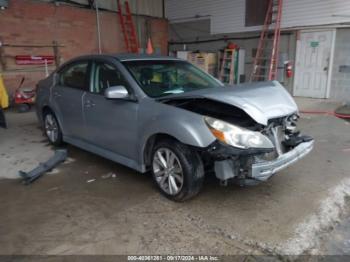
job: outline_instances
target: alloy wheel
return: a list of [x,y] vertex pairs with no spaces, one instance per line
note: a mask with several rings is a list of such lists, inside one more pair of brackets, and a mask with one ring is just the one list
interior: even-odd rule
[[52,114],[47,114],[45,118],[45,128],[46,134],[50,141],[54,143],[58,139],[58,135],[59,133],[57,120],[55,118]]
[[178,158],[175,153],[171,150],[167,148],[160,148],[154,153],[152,167],[153,167],[153,171],[156,181],[161,189],[166,193],[170,195],[175,195],[180,192],[183,186],[184,182],[184,176],[182,167],[180,162]]

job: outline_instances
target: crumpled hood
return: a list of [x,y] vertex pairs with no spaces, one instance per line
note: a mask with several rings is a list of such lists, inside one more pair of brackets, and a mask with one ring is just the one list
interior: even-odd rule
[[267,125],[269,119],[271,119],[286,116],[298,112],[297,106],[294,100],[291,96],[280,83],[276,81],[270,82],[260,82],[248,84],[244,84],[233,86],[229,86],[221,88],[205,89],[183,94],[170,96],[175,99],[201,97],[221,102],[235,106],[242,109],[258,123],[263,125]]

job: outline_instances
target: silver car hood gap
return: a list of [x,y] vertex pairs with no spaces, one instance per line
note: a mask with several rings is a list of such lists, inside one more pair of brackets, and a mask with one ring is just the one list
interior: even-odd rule
[[205,98],[235,106],[243,110],[258,123],[266,126],[271,118],[272,119],[290,115],[298,112],[297,105],[291,96],[280,83],[274,81],[272,82],[260,82],[256,83],[232,86],[228,86],[220,88],[213,88],[203,89],[196,91],[164,97],[159,100],[190,99],[201,98]]

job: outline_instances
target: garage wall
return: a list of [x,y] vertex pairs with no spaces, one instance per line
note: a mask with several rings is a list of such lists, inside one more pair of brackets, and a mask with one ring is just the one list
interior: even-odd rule
[[[0,36],[2,43],[14,45],[51,45],[54,40],[65,47],[59,48],[62,62],[79,55],[94,53],[98,53],[98,47],[96,33],[96,15],[94,10],[74,7],[67,5],[57,5],[40,1],[22,0],[11,0],[8,9],[0,10]],[[4,75],[5,85],[11,94],[18,85],[23,75],[26,78],[24,86],[34,87],[37,81],[45,76],[43,67],[31,66],[20,67],[15,65],[14,55],[53,55],[53,48],[23,48],[3,47],[4,53],[2,57],[6,64],[6,69],[0,65],[0,71]],[[123,37],[119,25],[116,12],[100,11],[101,27],[102,49],[103,53],[118,53],[125,52]],[[145,47],[146,39],[146,24],[149,23],[150,33],[152,37],[154,48],[158,50],[163,54],[167,54],[168,28],[168,20],[162,19],[138,16],[135,20],[138,24],[142,35],[140,39],[143,47]]]
[[[248,79],[252,70],[254,57],[253,56],[253,50],[257,48],[260,35],[259,32],[236,33],[221,35],[216,35],[214,36],[210,35],[210,20],[206,19],[207,20],[194,21],[171,24],[169,26],[169,51],[179,51],[183,50],[192,51],[217,52],[227,46],[228,42],[234,42],[241,48],[246,50],[245,63],[245,67],[246,79]],[[288,59],[295,62],[296,38],[296,32],[292,31],[281,35],[280,52],[286,54]],[[293,79],[285,79],[284,84],[290,93],[292,92]]]
[[[256,31],[261,29],[261,27],[245,27],[245,0],[166,0],[166,16],[171,22],[175,23],[204,18],[211,18],[211,25],[210,30],[211,34],[230,33]],[[338,0],[284,0],[282,28],[287,28],[301,26],[309,26],[342,23],[350,22],[350,1]]]
[[350,41],[350,29],[349,28],[345,29],[338,29],[337,32],[335,47],[334,60],[332,76],[330,97],[335,100],[339,101],[350,102]]
[[[129,3],[131,11],[133,14],[137,14],[157,17],[162,18],[163,16],[163,0],[127,0]],[[108,10],[117,11],[118,9],[117,4],[117,0],[98,0],[98,4],[99,8],[108,9]],[[70,0],[70,1],[85,5],[89,5],[89,0]],[[52,2],[52,0],[42,0],[40,1]],[[122,5],[126,0],[121,0]],[[61,0],[61,2],[64,3],[64,0]],[[59,2],[60,0],[56,0],[56,2]]]

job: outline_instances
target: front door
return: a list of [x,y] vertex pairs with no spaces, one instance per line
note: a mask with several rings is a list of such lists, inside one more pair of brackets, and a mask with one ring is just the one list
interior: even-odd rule
[[84,111],[86,131],[86,138],[90,143],[95,145],[102,149],[110,151],[117,154],[121,157],[132,159],[135,157],[137,136],[137,123],[138,103],[130,100],[116,99],[105,99],[104,92],[108,87],[121,85],[128,88],[128,85],[119,71],[114,65],[103,62],[96,62],[92,67],[92,83],[90,87],[90,92],[85,93],[83,100]]
[[332,61],[335,32],[334,30],[326,30],[322,31],[305,31],[300,33],[300,38],[297,42],[296,65],[295,69],[294,90],[294,95],[299,96],[315,98],[327,98],[330,82]]

